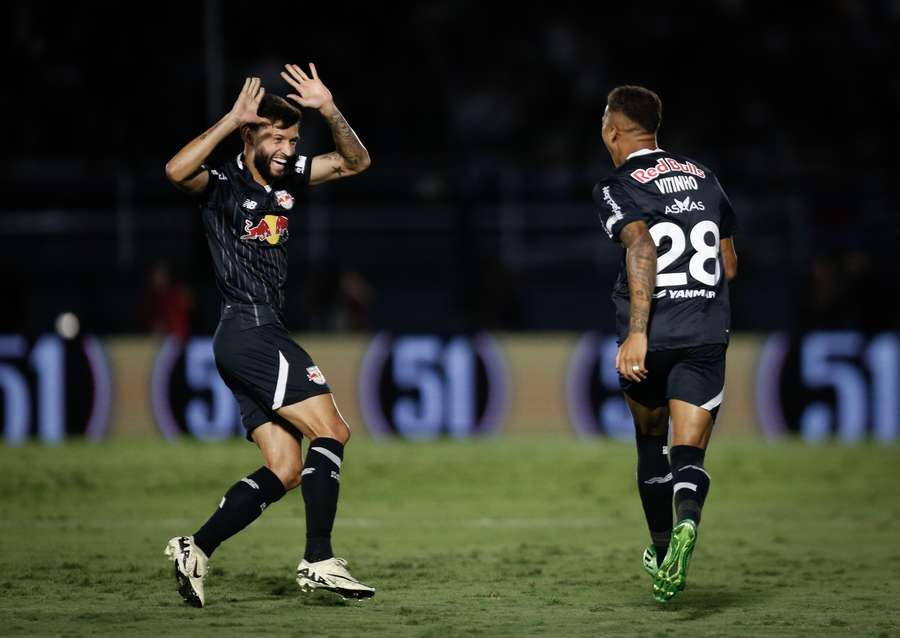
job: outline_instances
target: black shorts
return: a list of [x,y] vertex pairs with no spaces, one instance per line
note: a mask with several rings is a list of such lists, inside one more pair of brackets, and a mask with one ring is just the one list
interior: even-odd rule
[[726,344],[710,344],[680,349],[649,351],[645,359],[645,366],[648,371],[647,379],[637,384],[620,376],[620,388],[634,401],[649,408],[655,408],[667,405],[668,399],[680,400],[710,411],[715,418],[724,395],[726,350]]
[[270,421],[293,430],[275,411],[283,406],[288,406],[311,397],[331,392],[324,376],[304,349],[297,344],[281,324],[271,323],[247,328],[238,317],[226,317],[221,320],[214,336],[213,345],[217,370],[238,401],[243,426],[247,431],[247,439],[251,440],[251,433],[257,427]]

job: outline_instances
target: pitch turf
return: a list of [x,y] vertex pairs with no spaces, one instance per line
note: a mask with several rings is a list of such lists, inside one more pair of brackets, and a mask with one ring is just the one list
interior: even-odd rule
[[205,609],[191,609],[180,602],[163,548],[170,536],[191,533],[211,512],[230,483],[259,466],[257,450],[245,442],[213,445],[134,442],[0,450],[0,635],[174,635],[435,636],[679,636],[900,635],[900,448],[773,445],[714,440],[707,465],[714,480],[685,592],[665,607],[652,600],[650,580],[639,565],[646,535],[634,481],[634,454],[630,445],[559,438],[509,438],[490,441],[419,444],[354,441],[347,452],[335,543],[355,574],[379,589],[372,601],[344,602],[324,596],[301,598],[292,576],[303,546],[303,506],[299,490],[288,495],[248,529],[222,546],[212,560]]

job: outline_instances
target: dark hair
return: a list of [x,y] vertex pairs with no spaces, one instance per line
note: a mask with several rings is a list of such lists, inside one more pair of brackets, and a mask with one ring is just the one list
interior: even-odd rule
[[288,128],[301,122],[302,118],[302,114],[299,109],[280,96],[273,94],[266,93],[263,97],[257,110],[257,115],[268,120],[282,128]]
[[645,130],[656,135],[660,125],[662,116],[662,104],[658,94],[642,86],[627,85],[614,88],[608,95],[608,110],[622,113]]

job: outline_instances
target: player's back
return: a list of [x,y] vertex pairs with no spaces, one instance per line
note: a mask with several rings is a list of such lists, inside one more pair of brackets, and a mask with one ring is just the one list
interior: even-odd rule
[[[733,234],[735,222],[731,204],[713,173],[697,162],[679,154],[666,151],[646,149],[633,154],[606,179],[596,185],[594,195],[604,228],[611,239],[618,241],[621,228],[634,221],[644,221],[657,247],[657,275],[648,344],[651,350],[679,348],[710,343],[727,343],[730,317],[727,282],[723,276],[719,242]],[[620,340],[627,336],[629,292],[623,256],[623,264],[613,294]]]

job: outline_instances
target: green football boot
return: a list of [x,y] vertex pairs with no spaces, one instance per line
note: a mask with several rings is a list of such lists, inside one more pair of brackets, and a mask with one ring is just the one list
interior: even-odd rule
[[687,570],[697,539],[697,529],[695,523],[691,520],[685,520],[677,525],[673,530],[671,543],[664,561],[654,576],[653,595],[658,602],[668,602],[680,591],[684,590],[686,583]]

